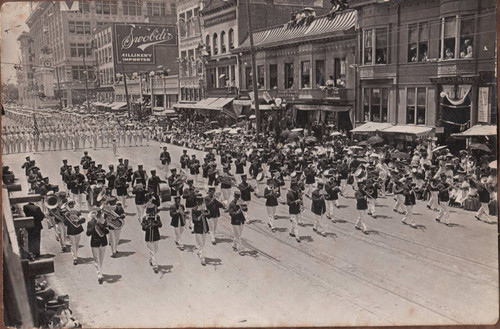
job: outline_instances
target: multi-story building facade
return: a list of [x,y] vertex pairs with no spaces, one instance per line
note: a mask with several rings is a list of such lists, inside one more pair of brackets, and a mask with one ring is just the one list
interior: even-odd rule
[[[64,10],[73,8],[61,8],[61,3],[55,2],[39,2],[26,21],[33,41],[34,67],[43,67],[44,60],[52,60],[51,76],[54,83],[59,80],[58,86],[54,87],[52,82],[48,88],[57,89],[61,88],[64,101],[66,105],[81,104],[86,100],[88,94],[92,101],[96,98],[96,90],[100,85],[100,76],[96,73],[94,51],[91,41],[93,31],[99,27],[114,22],[140,22],[149,23],[160,22],[165,23],[171,16],[171,23],[175,22],[175,15],[176,7],[175,0],[149,0],[145,1],[121,0],[100,0],[96,1],[78,1],[78,10]],[[87,88],[84,86],[87,81]]]
[[[298,27],[283,25],[254,32],[254,45],[256,60],[257,83],[262,122],[282,120],[282,126],[310,128],[315,124],[320,132],[326,125],[347,132],[353,128],[355,96],[355,74],[357,39],[355,27],[357,19],[356,11],[350,10],[337,14],[332,20],[325,16],[316,17],[310,24],[304,24]],[[241,53],[241,85],[242,93],[252,93],[253,79],[249,49],[249,41],[247,38],[233,53]],[[278,98],[286,104],[285,111],[273,111],[272,98]],[[287,114],[276,116],[269,120],[276,113]]]
[[379,129],[398,138],[405,138],[409,135],[420,136],[434,133],[443,140],[452,133],[456,133],[477,124],[496,123],[497,118],[495,72],[496,9],[494,0],[469,1],[465,0],[390,0],[386,1],[352,0],[349,6],[358,10],[360,31],[359,36],[359,95],[356,116],[357,124],[370,123],[366,128],[358,127],[358,131]]
[[16,73],[17,83],[19,91],[19,103],[23,105],[30,105],[34,106],[34,102],[35,98],[34,91],[33,67],[34,55],[32,47],[33,40],[28,32],[23,32],[18,38],[19,45],[21,52],[20,58],[20,62],[18,66],[16,66]]

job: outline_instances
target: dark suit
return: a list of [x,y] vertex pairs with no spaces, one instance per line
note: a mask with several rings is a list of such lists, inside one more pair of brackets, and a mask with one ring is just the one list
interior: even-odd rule
[[23,207],[24,214],[28,217],[34,217],[34,228],[27,228],[28,236],[28,244],[29,252],[36,256],[36,257],[40,256],[41,232],[43,228],[42,222],[45,217],[39,206],[36,205],[30,202]]

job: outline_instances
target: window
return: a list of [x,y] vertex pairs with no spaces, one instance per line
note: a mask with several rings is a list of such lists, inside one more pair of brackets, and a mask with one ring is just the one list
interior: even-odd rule
[[325,61],[323,60],[316,60],[315,68],[316,76],[316,85],[317,87],[321,86],[325,86]]
[[186,12],[186,35],[187,37],[192,36],[194,31],[193,30],[193,22],[192,11],[190,10]]
[[337,87],[342,88],[346,86],[346,73],[345,75],[346,69],[346,62],[345,58],[335,58],[334,61],[334,86]]
[[234,49],[234,33],[233,29],[229,29],[228,34],[228,39],[229,49]]
[[473,14],[468,16],[463,16],[461,20],[460,35],[460,58],[473,58],[473,52],[474,30],[474,18]]
[[195,8],[192,20],[193,26],[193,35],[198,35],[200,32],[201,31],[200,26],[199,13],[199,9],[197,8]]
[[222,88],[227,86],[227,82],[229,81],[228,71],[228,67],[219,67],[219,87]]
[[175,14],[176,12],[176,5],[175,3],[171,3],[170,6],[170,10],[172,14]]
[[218,38],[217,33],[214,33],[213,36],[213,41],[212,39],[213,47],[213,54],[216,55],[218,54]]
[[376,64],[387,64],[387,28],[383,28],[381,29],[377,29],[376,32],[376,54],[375,52],[376,58]]
[[258,89],[262,89],[265,88],[265,77],[264,75],[265,69],[264,65],[259,65],[257,68],[257,77],[258,75],[257,85]]
[[196,65],[196,61],[194,55],[194,51],[192,48],[190,51],[189,49],[187,53],[188,59],[187,57],[188,69],[188,74],[189,76],[193,76],[196,75],[196,71],[195,67]]
[[371,30],[366,30],[368,31],[364,31],[364,50],[363,48],[364,54],[364,59],[363,63],[366,64],[372,64],[372,53],[373,49],[372,45],[373,31]]
[[129,1],[123,1],[123,14],[125,15],[138,16],[142,15],[142,10],[141,6],[142,6],[140,1],[131,0]]
[[426,108],[426,88],[407,88],[407,118],[406,120],[407,124],[425,124]]
[[117,13],[117,1],[115,0],[98,0],[95,2],[96,8],[96,14],[102,14],[107,15],[111,14],[116,15]]
[[162,17],[166,16],[166,8],[165,3],[155,2],[147,2],[147,10],[148,16],[153,16]]
[[276,89],[278,86],[278,71],[277,64],[270,64],[269,67],[270,85],[271,90],[272,89]]
[[388,88],[363,88],[363,104],[364,118],[365,122],[367,121],[380,122],[387,122],[388,118]]
[[221,53],[225,53],[226,52],[225,35],[225,31],[222,31],[220,35],[221,51]]
[[89,44],[80,43],[76,44],[77,43],[71,43],[70,46],[70,53],[71,57],[83,57],[84,55],[84,53],[86,57],[91,56],[91,50],[92,50]]
[[209,68],[207,69],[208,77],[208,87],[215,87],[216,83],[216,69],[214,68]]
[[90,22],[74,21],[68,21],[68,25],[69,33],[74,34],[79,34],[90,35],[91,33]]
[[441,26],[442,30],[444,27],[444,31],[441,31],[441,35],[443,36],[442,42],[443,48],[440,50],[442,51],[441,58],[444,59],[454,59],[455,57],[456,33],[457,33],[456,26],[457,22],[455,17],[448,17],[443,19],[443,23]]
[[301,88],[309,88],[311,87],[310,82],[310,61],[302,61],[301,64]]
[[294,87],[294,67],[293,63],[285,63],[284,69],[285,81],[285,89],[289,89]]
[[210,39],[210,37],[211,36],[207,35],[205,41],[206,50],[209,57],[211,54]]
[[[72,76],[73,80],[83,81],[86,77],[86,70],[85,66],[72,66]],[[91,77],[93,76],[92,68],[91,70],[90,68],[88,76]]]
[[253,88],[252,73],[252,68],[250,67],[245,67],[246,86],[247,90],[251,90]]
[[86,1],[79,1],[79,12],[82,13],[90,13],[90,2]]
[[414,24],[409,25],[408,38],[408,62],[421,62],[428,61],[429,41],[429,22]]

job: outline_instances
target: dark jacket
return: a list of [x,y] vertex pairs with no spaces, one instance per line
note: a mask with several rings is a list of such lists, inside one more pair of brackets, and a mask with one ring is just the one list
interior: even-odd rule
[[185,207],[181,204],[176,204],[174,203],[170,209],[171,222],[170,225],[174,227],[185,226],[185,220],[182,214],[180,213],[184,213],[185,209]]
[[[90,243],[92,248],[107,246],[108,245],[107,236],[107,234],[110,232],[105,224],[100,224],[95,220],[97,219],[92,219],[87,223],[87,228],[86,235],[91,237],[91,239]],[[96,225],[102,225],[102,231],[104,234],[101,238],[95,230]]]
[[317,189],[312,192],[311,198],[312,200],[311,206],[311,210],[314,214],[321,215],[325,213],[326,211],[326,205],[325,201],[323,197],[320,193],[320,189]]
[[189,187],[185,189],[184,188],[183,197],[186,200],[185,205],[188,208],[192,208],[196,206],[196,191],[194,187],[190,188]]
[[209,212],[209,218],[216,218],[220,217],[220,208],[224,208],[224,205],[214,197],[211,197],[209,194],[205,199],[205,203]]
[[231,219],[231,224],[234,225],[240,225],[244,224],[245,220],[245,217],[243,213],[243,212],[238,211],[242,208],[238,205],[237,205],[235,200],[233,200],[229,205],[228,209]]
[[193,229],[195,234],[202,234],[207,233],[209,232],[209,228],[207,220],[207,215],[203,214],[201,210],[197,207],[195,207],[192,211],[192,220],[194,225]]
[[300,192],[292,189],[288,191],[287,196],[287,203],[289,207],[289,214],[300,214],[300,210],[301,206],[299,202],[296,202],[300,200]]
[[171,159],[170,155],[168,151],[164,151],[160,154],[160,158],[162,165],[169,164],[171,163]]
[[162,223],[159,215],[153,216],[155,215],[148,215],[143,218],[142,224],[141,222],[142,229],[145,233],[145,241],[148,242],[152,242],[160,240],[160,236],[159,229],[160,228],[162,227]]
[[280,195],[279,188],[275,188],[275,191],[276,189],[277,193],[272,193],[272,189],[269,187],[267,185],[264,191],[264,197],[266,198],[266,202],[265,205],[268,206],[273,207],[278,206],[278,199]]
[[23,207],[23,211],[26,217],[33,217],[34,219],[34,227],[26,230],[31,230],[35,231],[36,230],[42,230],[43,228],[42,222],[45,217],[39,206],[35,205],[34,203],[30,202]]
[[246,201],[251,201],[251,192],[255,191],[254,190],[254,188],[247,183],[249,182],[243,182],[239,184],[238,187],[241,193],[241,200]]

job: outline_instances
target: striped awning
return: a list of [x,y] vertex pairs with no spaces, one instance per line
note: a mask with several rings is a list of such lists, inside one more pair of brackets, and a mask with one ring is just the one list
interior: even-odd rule
[[452,134],[453,137],[462,137],[485,136],[493,136],[497,135],[497,126],[495,125],[476,125],[463,132],[459,133]]
[[[354,9],[337,14],[332,20],[327,17],[320,17],[313,21],[310,25],[292,28],[287,28],[287,24],[264,30],[254,32],[253,35],[255,47],[269,46],[281,44],[285,44],[291,42],[296,42],[305,39],[309,40],[324,37],[329,37],[334,36],[352,28],[355,26],[357,19],[357,13]],[[248,48],[250,45],[248,37],[239,48]]]
[[218,98],[215,102],[211,103],[207,108],[211,110],[217,110],[221,111],[223,108],[223,107],[227,105],[235,99],[233,98]]

